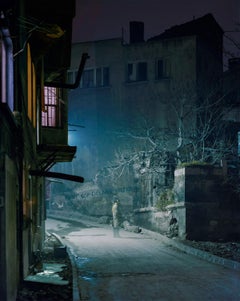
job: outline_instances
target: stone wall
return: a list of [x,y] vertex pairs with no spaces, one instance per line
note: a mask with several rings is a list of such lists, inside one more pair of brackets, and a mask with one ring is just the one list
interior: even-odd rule
[[215,168],[211,166],[191,166],[175,170],[175,182],[174,186],[175,198],[176,204],[170,207],[172,214],[177,218],[179,230],[178,233],[180,238],[195,240],[233,240],[240,239],[240,207],[239,198],[236,194],[231,186],[226,180],[226,176],[224,173],[222,168]]
[[151,207],[149,208],[142,208],[138,210],[134,210],[134,224],[147,229],[150,230],[158,232],[162,234],[168,234],[170,222],[172,216],[170,211],[156,211],[155,208]]
[[[167,206],[167,211],[159,212],[153,207],[139,209],[134,211],[134,223],[141,227],[171,236],[177,235],[181,239],[186,239],[200,241],[235,241],[240,240],[240,202],[239,197],[234,191],[234,187],[227,180],[226,174],[222,168],[216,168],[212,166],[205,165],[191,166],[178,169],[175,170],[174,193],[175,204]],[[178,222],[173,225],[174,233],[171,233],[171,222]]]

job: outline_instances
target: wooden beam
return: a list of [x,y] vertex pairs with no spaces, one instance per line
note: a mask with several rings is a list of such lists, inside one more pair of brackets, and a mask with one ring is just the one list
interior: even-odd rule
[[54,172],[45,171],[37,170],[30,170],[30,175],[34,176],[43,177],[56,178],[66,180],[82,183],[84,182],[84,178],[80,176],[66,174],[62,173]]

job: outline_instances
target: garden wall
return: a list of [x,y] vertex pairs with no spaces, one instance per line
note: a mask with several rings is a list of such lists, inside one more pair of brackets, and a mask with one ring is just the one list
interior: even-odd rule
[[175,170],[175,182],[174,186],[175,202],[170,208],[178,223],[178,233],[180,238],[195,240],[236,240],[240,239],[240,209],[239,196],[235,193],[231,183],[226,182],[226,176],[221,168],[217,168],[210,166],[190,166]]

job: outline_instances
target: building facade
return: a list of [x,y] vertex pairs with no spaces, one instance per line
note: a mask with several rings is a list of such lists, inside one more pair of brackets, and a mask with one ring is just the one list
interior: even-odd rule
[[[0,117],[0,252],[0,294],[2,300],[10,301],[15,300],[18,287],[24,279],[35,267],[37,255],[42,250],[45,233],[44,223],[46,218],[45,201],[45,177],[60,177],[65,175],[49,173],[49,169],[57,162],[70,162],[75,155],[76,147],[68,145],[68,107],[67,90],[73,87],[66,84],[66,72],[70,64],[71,48],[72,20],[75,14],[75,1],[47,1],[43,0],[35,2],[26,0],[19,1],[1,1],[0,6]],[[83,179],[75,178],[76,182]]]
[[[144,24],[140,22],[130,22],[130,40],[126,41],[122,38],[79,43],[72,45],[72,60],[68,78],[73,78],[76,71],[80,53],[87,52],[90,58],[87,62],[79,88],[70,94],[69,112],[70,119],[73,124],[80,124],[86,127],[79,131],[70,133],[71,137],[78,147],[81,158],[77,154],[75,168],[80,165],[85,178],[89,181],[97,181],[108,193],[105,197],[109,199],[116,193],[120,198],[132,202],[134,208],[150,207],[154,205],[159,194],[158,187],[167,188],[170,184],[167,175],[172,174],[178,161],[182,162],[194,160],[194,147],[190,144],[202,121],[198,112],[204,107],[211,105],[220,89],[220,84],[222,77],[222,30],[211,14],[181,25],[172,27],[159,35],[144,42]],[[175,158],[170,158],[173,153]]]

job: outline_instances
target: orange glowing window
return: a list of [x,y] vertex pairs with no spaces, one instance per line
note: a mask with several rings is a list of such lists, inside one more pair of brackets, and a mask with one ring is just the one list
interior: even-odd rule
[[33,63],[32,62],[31,53],[29,43],[27,46],[27,74],[28,78],[27,83],[28,90],[27,88],[28,94],[28,107],[27,105],[28,111],[28,116],[30,120],[31,120],[34,127],[36,126],[36,76],[35,67]]

